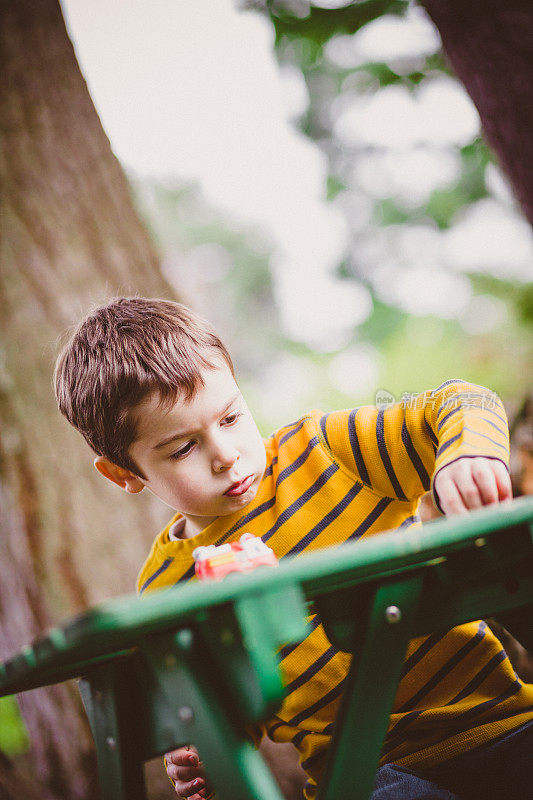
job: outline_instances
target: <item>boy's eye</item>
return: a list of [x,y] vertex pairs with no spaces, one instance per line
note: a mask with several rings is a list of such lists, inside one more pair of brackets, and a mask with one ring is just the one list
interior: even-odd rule
[[222,421],[223,424],[230,425],[234,423],[241,415],[241,412],[235,412],[225,417]]
[[192,442],[188,442],[177,450],[172,453],[169,457],[175,460],[187,455],[190,453],[194,446],[194,442],[190,441]]

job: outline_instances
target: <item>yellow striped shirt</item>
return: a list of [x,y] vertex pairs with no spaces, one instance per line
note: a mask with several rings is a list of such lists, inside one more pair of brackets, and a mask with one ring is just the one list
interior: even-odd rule
[[[194,577],[192,554],[194,547],[237,540],[245,530],[262,537],[280,558],[340,544],[383,531],[419,524],[417,508],[421,495],[428,490],[438,470],[460,457],[486,456],[508,462],[508,434],[505,413],[498,398],[488,390],[459,381],[449,381],[438,389],[381,409],[368,406],[325,414],[314,411],[265,440],[267,467],[256,497],[247,507],[230,516],[219,517],[195,538],[175,541],[169,540],[169,526],[179,518],[177,514],[156,540],[139,577],[139,592],[166,587]],[[382,754],[382,763],[393,762],[412,767],[428,767],[487,742],[521,725],[533,716],[533,686],[523,684],[517,677],[501,645],[485,623],[478,621],[410,642]],[[263,728],[274,741],[295,743],[310,780],[305,793],[312,798],[322,771],[349,665],[349,656],[332,648],[316,616],[310,633],[303,642],[282,648],[282,666],[287,692],[282,708]]]

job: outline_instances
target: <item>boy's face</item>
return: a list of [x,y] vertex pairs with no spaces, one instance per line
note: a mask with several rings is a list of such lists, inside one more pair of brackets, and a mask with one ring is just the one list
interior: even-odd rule
[[220,515],[227,515],[246,507],[255,497],[266,466],[266,456],[264,444],[250,412],[227,365],[221,361],[214,369],[205,369],[202,374],[205,384],[188,403],[180,398],[170,409],[161,406],[159,395],[147,397],[133,412],[137,422],[137,438],[130,448],[131,455],[146,479],[137,478],[138,486],[133,482],[129,491],[138,491],[145,486],[171,507],[181,512],[186,521],[184,534],[188,537],[194,536]]

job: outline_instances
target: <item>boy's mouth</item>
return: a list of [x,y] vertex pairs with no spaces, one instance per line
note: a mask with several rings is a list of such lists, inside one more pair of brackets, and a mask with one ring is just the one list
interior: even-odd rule
[[254,475],[249,475],[241,481],[235,483],[227,489],[224,493],[227,496],[231,497],[240,495],[246,492],[250,487],[254,479]]

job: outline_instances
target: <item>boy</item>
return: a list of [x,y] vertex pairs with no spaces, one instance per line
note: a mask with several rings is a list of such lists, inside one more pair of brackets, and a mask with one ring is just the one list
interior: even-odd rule
[[[176,584],[193,576],[192,551],[199,546],[235,540],[246,530],[263,538],[280,558],[417,523],[418,498],[431,487],[437,504],[444,513],[457,513],[510,498],[507,425],[500,401],[486,389],[451,380],[436,390],[383,409],[368,407],[324,414],[315,410],[263,441],[235,381],[230,355],[210,325],[178,303],[123,297],[95,311],[79,327],[58,359],[54,378],[59,409],[83,435],[96,453],[96,470],[130,494],[147,488],[178,512],[156,540],[138,579],[140,593]],[[533,715],[533,686],[525,686],[516,676],[499,642],[482,621],[411,642],[383,750],[374,798],[450,798],[460,774],[461,797],[492,797],[491,754],[509,742],[526,742]],[[316,616],[306,639],[281,651],[287,694],[283,707],[262,729],[273,741],[294,743],[309,779],[305,796],[313,798],[320,779],[349,662],[347,655],[331,647]],[[205,797],[205,781],[196,752],[183,747],[167,757],[167,770],[181,796]],[[501,797],[531,798],[532,792],[507,754],[505,763],[516,779]],[[486,790],[477,782],[472,796],[465,780],[472,771],[481,771]],[[437,775],[445,790],[426,782]],[[471,759],[461,773],[461,758]]]

